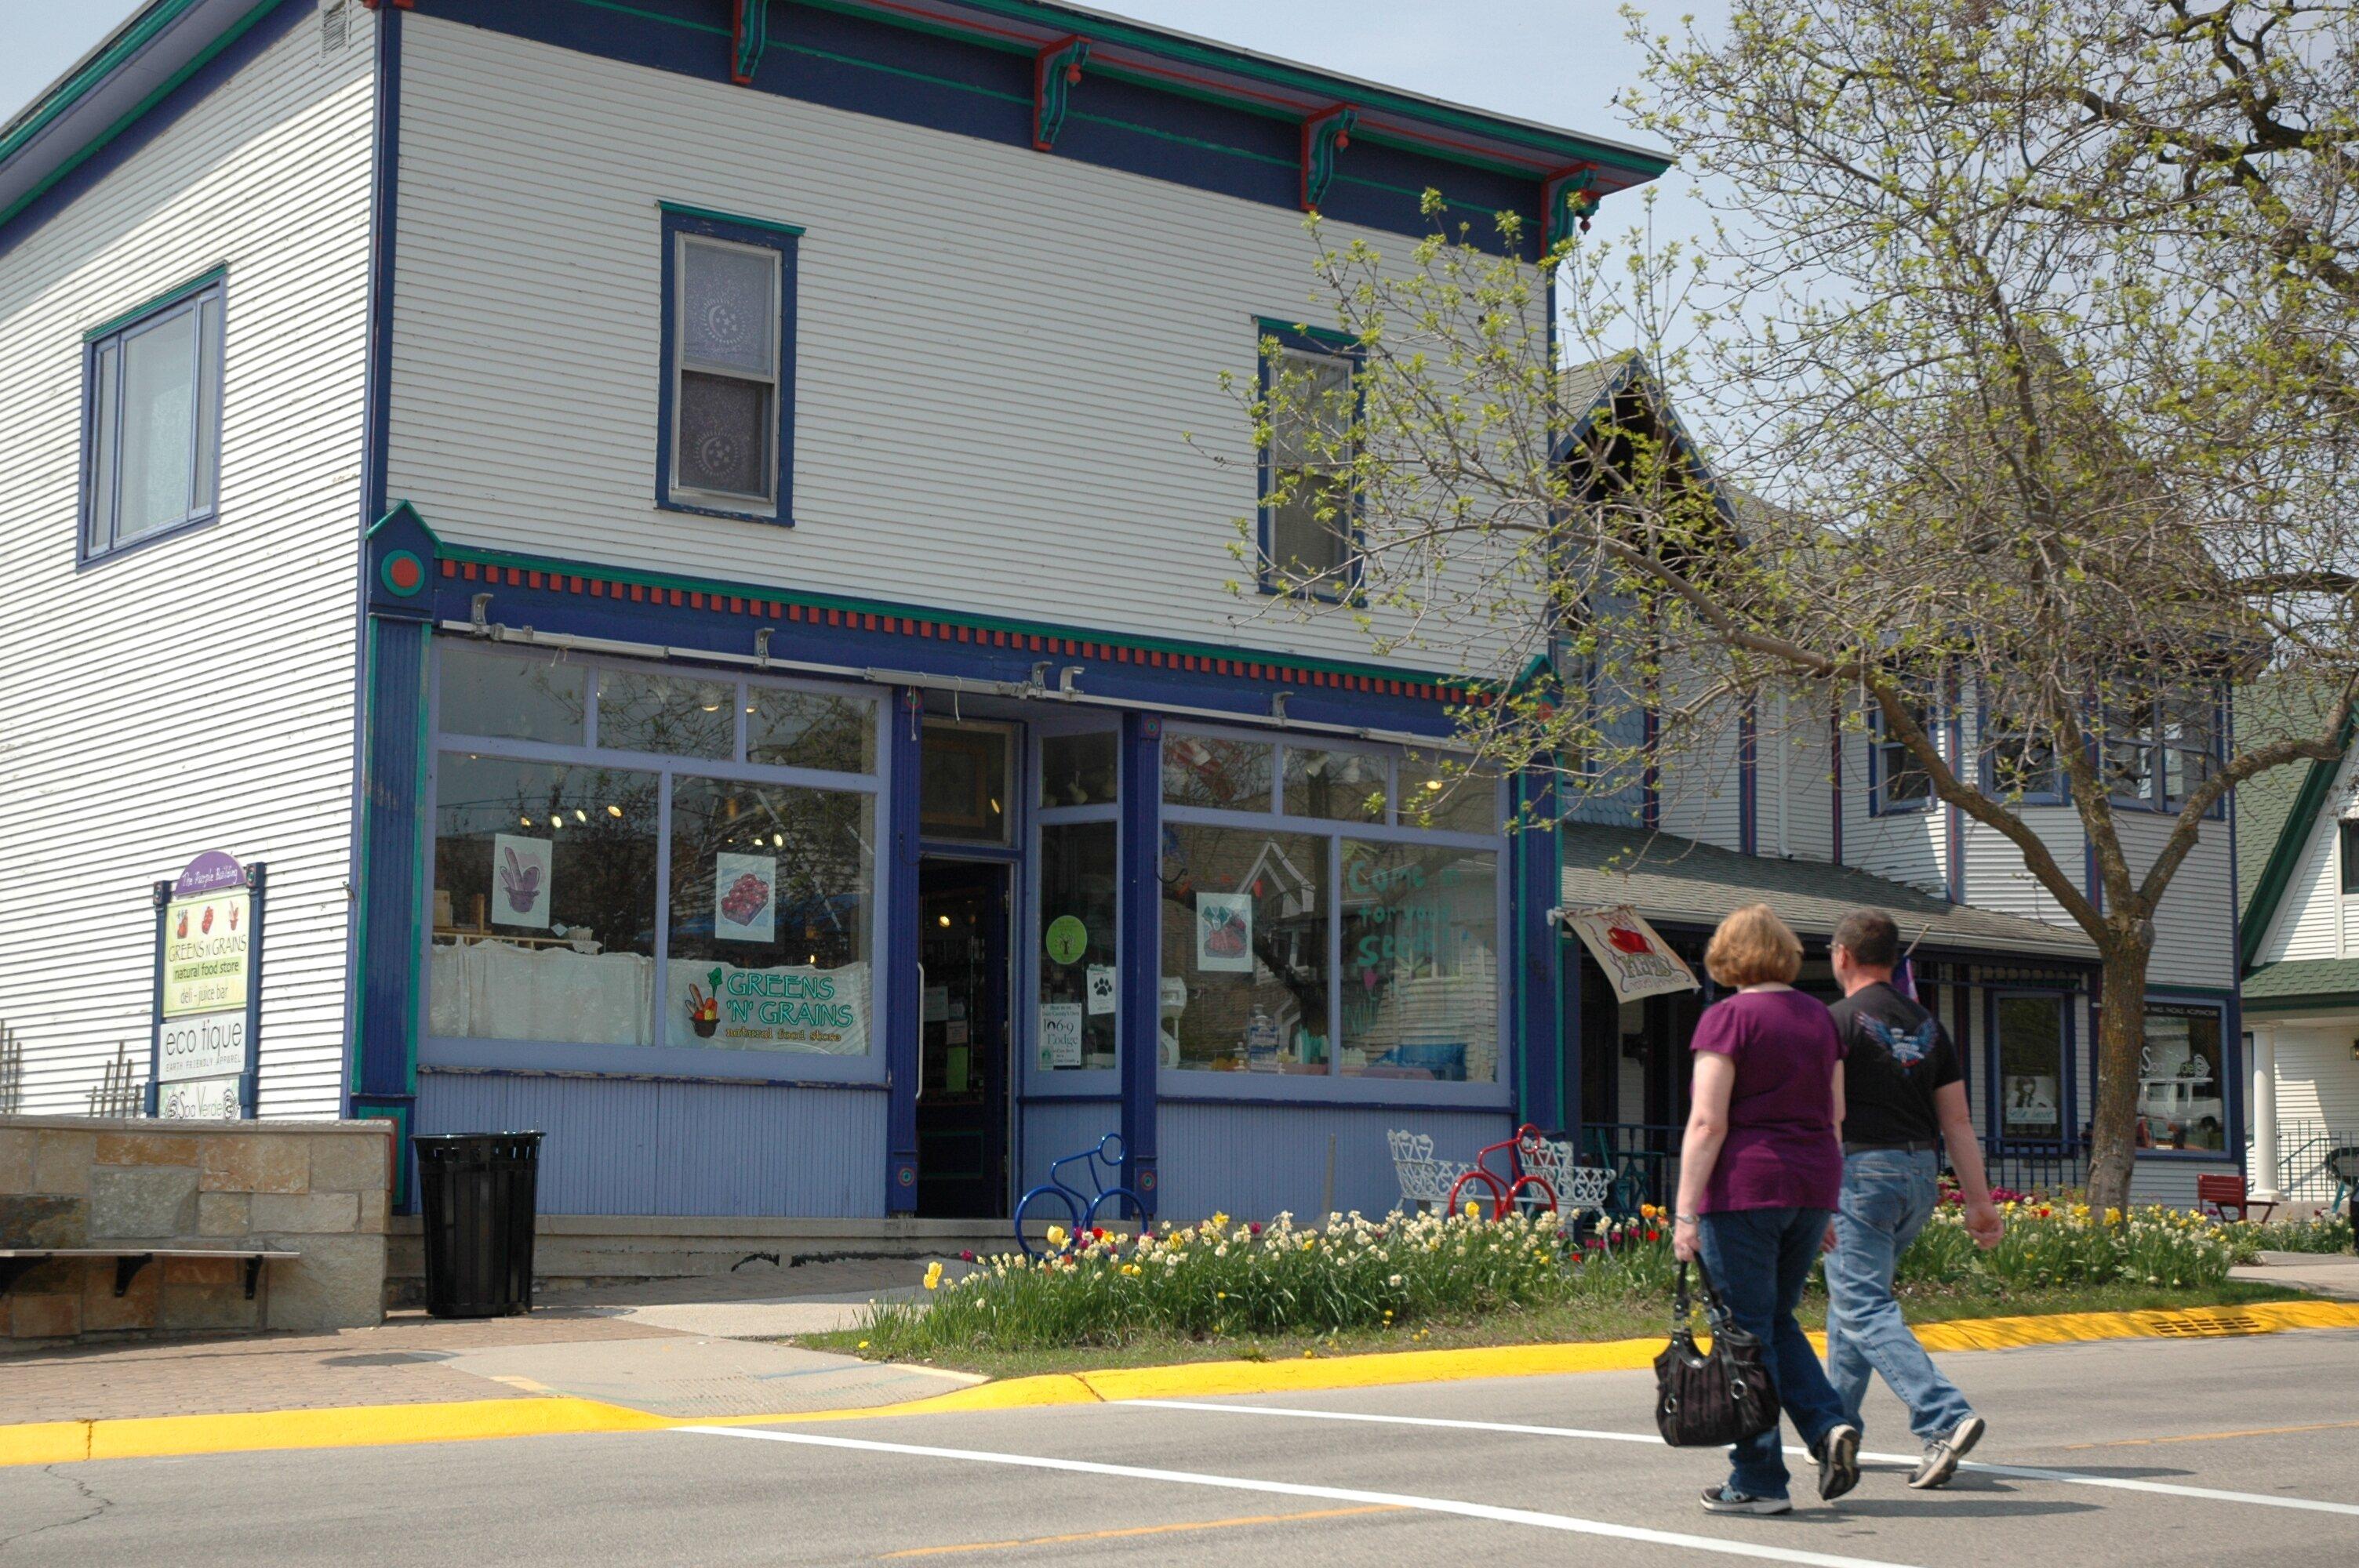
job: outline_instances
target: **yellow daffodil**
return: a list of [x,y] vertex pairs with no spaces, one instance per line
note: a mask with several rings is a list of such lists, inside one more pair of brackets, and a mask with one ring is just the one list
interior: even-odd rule
[[929,1292],[938,1289],[942,1281],[944,1271],[941,1262],[936,1261],[929,1265],[924,1277],[923,1283],[925,1289]]

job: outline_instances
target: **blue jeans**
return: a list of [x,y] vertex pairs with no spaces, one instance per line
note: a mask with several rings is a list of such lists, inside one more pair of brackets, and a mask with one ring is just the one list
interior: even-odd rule
[[1897,1260],[1929,1219],[1938,1201],[1938,1155],[1930,1151],[1880,1150],[1847,1156],[1835,1250],[1828,1256],[1828,1372],[1850,1419],[1856,1423],[1872,1371],[1879,1374],[1910,1411],[1912,1430],[1921,1441],[1945,1434],[1973,1412],[1961,1391],[1940,1373],[1904,1321],[1892,1290]]
[[[1699,1245],[1715,1288],[1734,1320],[1762,1340],[1768,1369],[1782,1406],[1808,1444],[1815,1450],[1829,1432],[1848,1418],[1809,1340],[1793,1318],[1832,1216],[1821,1209],[1778,1208],[1708,1213],[1701,1217]],[[1757,1498],[1786,1498],[1788,1479],[1777,1427],[1731,1447],[1731,1487]]]

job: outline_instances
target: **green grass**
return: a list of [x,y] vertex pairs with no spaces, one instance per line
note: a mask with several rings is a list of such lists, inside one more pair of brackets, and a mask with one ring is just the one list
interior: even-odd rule
[[[1234,1359],[1281,1360],[1396,1351],[1609,1340],[1658,1336],[1668,1332],[1669,1303],[1617,1295],[1605,1299],[1463,1314],[1435,1314],[1408,1328],[1345,1329],[1328,1334],[1272,1334],[1244,1337],[1142,1334],[1108,1345],[1011,1350],[975,1346],[945,1349],[921,1358],[927,1364],[999,1378]],[[2301,1298],[2299,1291],[2233,1280],[2216,1285],[2173,1289],[2120,1284],[1998,1292],[1979,1281],[1968,1287],[1922,1286],[1900,1291],[1904,1311],[1912,1323],[2058,1313],[2182,1309]],[[866,1330],[848,1330],[798,1337],[792,1343],[816,1350],[859,1356]],[[1825,1301],[1814,1290],[1797,1314],[1807,1328],[1822,1327]]]

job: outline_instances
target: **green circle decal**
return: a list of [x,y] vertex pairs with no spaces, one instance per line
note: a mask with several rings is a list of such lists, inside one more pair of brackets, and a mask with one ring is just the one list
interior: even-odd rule
[[1049,923],[1045,933],[1045,948],[1049,957],[1060,965],[1071,965],[1082,957],[1088,947],[1088,935],[1083,922],[1076,916],[1063,914]]

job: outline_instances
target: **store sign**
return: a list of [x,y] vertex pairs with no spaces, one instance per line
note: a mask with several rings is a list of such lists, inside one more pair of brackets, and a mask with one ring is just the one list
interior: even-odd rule
[[1625,1003],[1654,995],[1694,990],[1700,988],[1690,968],[1634,910],[1626,905],[1604,909],[1566,913],[1564,921],[1581,938],[1614,988],[1617,1000]]
[[158,913],[156,1002],[150,1065],[154,1115],[171,1119],[232,1119],[252,1115],[264,866],[245,867],[229,854],[209,850],[190,861],[175,881],[155,887]]

